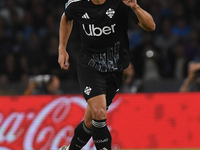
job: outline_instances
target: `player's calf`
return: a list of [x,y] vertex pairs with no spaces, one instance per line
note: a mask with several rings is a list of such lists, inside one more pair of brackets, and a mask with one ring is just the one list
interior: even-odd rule
[[93,119],[92,122],[92,135],[94,143],[97,149],[98,150],[111,150],[111,142],[112,140],[110,132],[107,127],[106,123],[106,119],[102,120],[97,120]]

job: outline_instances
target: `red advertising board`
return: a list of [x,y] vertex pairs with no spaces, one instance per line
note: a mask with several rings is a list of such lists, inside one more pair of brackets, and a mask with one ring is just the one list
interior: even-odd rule
[[[200,148],[200,93],[156,93],[154,94],[118,94],[115,98],[111,106],[108,111],[108,117],[107,124],[111,133],[113,138],[112,143],[113,148],[127,149],[140,148]],[[73,131],[76,126],[83,118],[85,109],[87,104],[81,95],[59,95],[55,96],[4,96],[0,97],[0,150],[56,150],[63,145],[68,145],[73,135]],[[95,149],[92,138],[83,149],[84,150]]]

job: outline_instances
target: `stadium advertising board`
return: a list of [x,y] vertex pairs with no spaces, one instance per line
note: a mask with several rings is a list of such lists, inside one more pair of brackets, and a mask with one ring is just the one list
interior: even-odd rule
[[[200,93],[186,93],[182,94],[174,93],[156,93],[154,94],[118,94],[115,98],[112,105],[108,111],[108,121],[107,123],[113,137],[112,144],[113,149],[154,148],[200,148]],[[58,96],[4,96],[0,97],[0,150],[56,150],[63,145],[68,145],[73,135],[73,131],[77,124],[83,119],[86,103],[82,96],[78,95],[65,95],[61,96],[57,95]],[[95,149],[92,140],[82,149],[84,150]]]

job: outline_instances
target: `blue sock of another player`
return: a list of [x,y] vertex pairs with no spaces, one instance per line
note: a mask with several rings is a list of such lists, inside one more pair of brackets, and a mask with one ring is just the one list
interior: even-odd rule
[[85,125],[83,120],[75,129],[74,132],[74,137],[73,137],[70,145],[69,150],[79,150],[84,146],[85,146],[91,137],[91,130],[89,130]]
[[94,120],[93,118],[92,123],[92,135],[95,146],[96,146],[97,150],[111,150],[111,142],[112,140],[110,132],[108,129],[107,125],[106,124],[106,119],[104,120]]

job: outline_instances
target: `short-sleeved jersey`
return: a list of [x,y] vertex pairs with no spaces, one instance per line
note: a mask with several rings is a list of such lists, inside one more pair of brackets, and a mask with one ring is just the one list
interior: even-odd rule
[[106,0],[103,4],[99,5],[95,5],[91,0],[69,0],[66,4],[65,14],[68,20],[77,19],[80,25],[80,30],[81,38],[83,46],[79,54],[78,63],[83,66],[88,67],[94,68],[99,71],[103,72],[107,72],[120,71],[124,69],[128,66],[129,62],[128,52],[129,48],[129,42],[127,33],[128,27],[128,18],[132,18],[138,24],[138,20],[133,10],[122,2],[122,0]]

